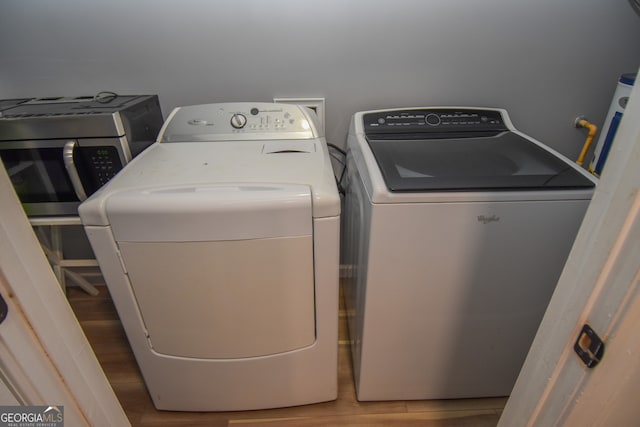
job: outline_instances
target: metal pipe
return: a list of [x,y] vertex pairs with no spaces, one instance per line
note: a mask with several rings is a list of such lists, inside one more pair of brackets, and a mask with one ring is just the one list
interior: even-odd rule
[[597,135],[598,128],[595,124],[591,123],[583,118],[579,117],[576,121],[576,127],[581,128],[587,128],[589,131],[581,152],[576,162],[578,165],[582,166],[583,162],[595,136]]

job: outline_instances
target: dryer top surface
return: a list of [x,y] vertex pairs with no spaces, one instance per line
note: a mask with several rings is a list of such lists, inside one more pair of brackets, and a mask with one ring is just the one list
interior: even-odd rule
[[[177,144],[156,143],[139,155],[109,182],[80,206],[79,211],[85,225],[109,225],[105,211],[106,201],[113,195],[134,190],[148,190],[207,187],[219,184],[232,184],[238,187],[267,184],[288,184],[307,185],[311,191],[314,217],[326,217],[340,215],[340,201],[327,149],[323,139],[304,140],[228,141],[207,142],[185,142]],[[202,197],[207,197],[207,191],[202,191]]]

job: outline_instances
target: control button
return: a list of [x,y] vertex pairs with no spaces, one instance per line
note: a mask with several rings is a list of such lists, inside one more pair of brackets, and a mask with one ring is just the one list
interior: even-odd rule
[[250,111],[251,114],[254,115],[254,116],[259,114],[259,109],[257,108],[252,108]]
[[379,118],[378,121],[379,124],[383,124],[385,123],[385,119],[383,118]]
[[247,117],[242,114],[237,113],[232,116],[230,122],[231,126],[235,128],[236,129],[241,129],[245,126],[247,122]]
[[435,114],[431,113],[433,114],[428,114],[425,118],[425,122],[430,125],[432,126],[436,126],[440,124],[441,122],[440,117],[436,114]]

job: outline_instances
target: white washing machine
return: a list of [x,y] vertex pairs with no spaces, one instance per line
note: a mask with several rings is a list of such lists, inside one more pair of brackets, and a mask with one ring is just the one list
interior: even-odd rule
[[261,103],[223,103],[176,108],[167,119],[156,142],[134,160],[109,183],[80,206],[79,213],[156,409],[199,411],[247,410],[298,405],[336,399],[337,391],[338,274],[340,201],[324,136],[320,134],[311,111],[298,106]]
[[347,178],[345,186],[343,261],[348,267],[345,291],[356,388],[358,400],[439,399],[502,396],[509,395],[557,282],[595,187],[595,179],[558,153],[514,129],[505,110],[482,108],[410,108],[356,113],[352,118],[347,145]]

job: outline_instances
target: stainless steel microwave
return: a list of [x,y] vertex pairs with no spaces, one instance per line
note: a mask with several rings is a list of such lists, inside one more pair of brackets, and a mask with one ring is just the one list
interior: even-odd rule
[[0,157],[28,216],[77,215],[77,206],[110,179],[138,154],[154,142],[163,123],[163,119],[157,95],[117,95],[109,92],[94,96],[69,98],[65,97],[28,99],[0,100]]

